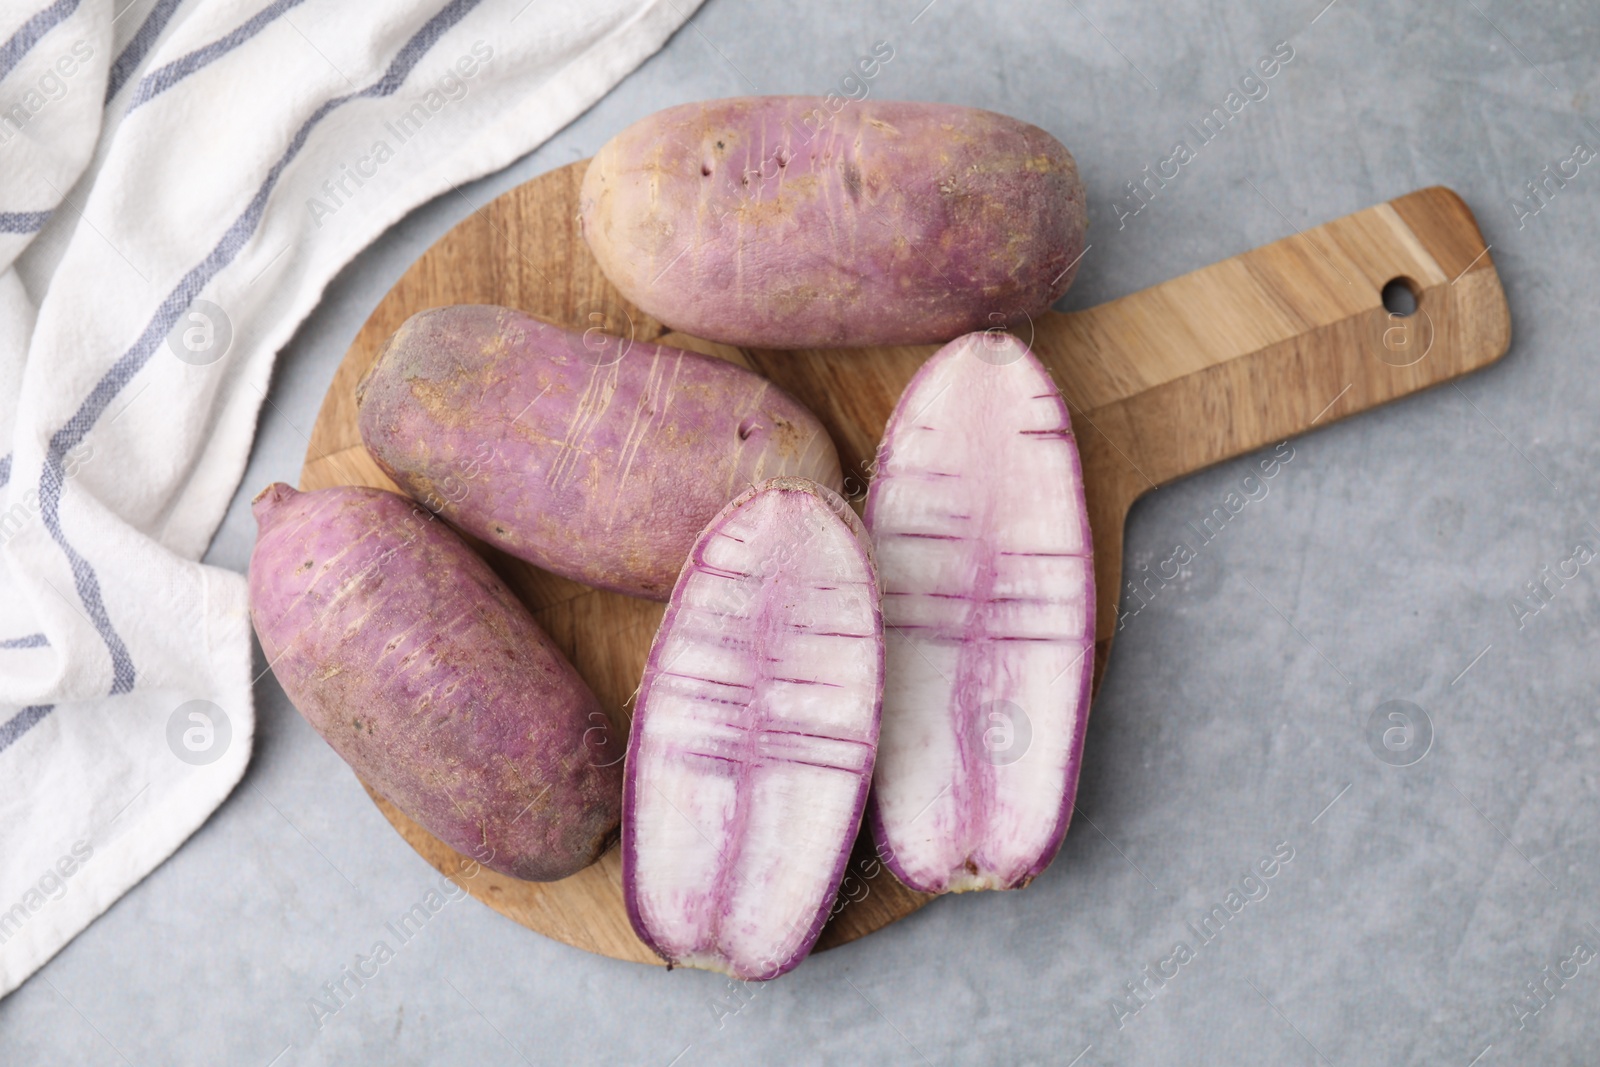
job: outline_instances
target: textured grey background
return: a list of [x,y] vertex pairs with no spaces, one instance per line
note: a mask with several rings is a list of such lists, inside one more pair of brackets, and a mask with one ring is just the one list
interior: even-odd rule
[[[872,86],[875,96],[960,102],[1013,113],[1051,130],[1075,151],[1089,189],[1093,247],[1064,306],[1089,306],[1430,183],[1452,185],[1476,211],[1511,300],[1515,340],[1505,361],[1468,379],[1296,439],[1294,459],[1162,595],[1127,622],[1090,724],[1078,815],[1057,863],[1023,893],[946,898],[887,930],[817,958],[752,996],[709,974],[663,971],[593,957],[529,933],[469,900],[447,908],[319,1031],[306,1002],[436,882],[267,676],[257,687],[258,746],[244,783],[199,834],[0,1007],[0,1063],[363,1064],[669,1063],[1434,1064],[1595,1063],[1600,1032],[1600,960],[1587,965],[1519,1030],[1512,999],[1583,939],[1600,949],[1600,721],[1596,709],[1597,565],[1586,568],[1521,629],[1508,600],[1582,541],[1598,550],[1594,277],[1600,161],[1520,225],[1510,203],[1543,167],[1600,138],[1588,119],[1600,70],[1600,12],[1590,3],[1337,1],[1284,3],[1105,0],[790,4],[712,0],[666,49],[542,150],[463,192],[476,205],[534,175],[588,154],[634,118],[679,101],[752,92],[827,92],[878,39],[897,52]],[[454,193],[418,210],[345,270],[282,356],[248,472],[208,559],[242,571],[255,535],[245,501],[270,479],[296,480],[308,430],[335,365],[369,310],[409,263],[470,210]],[[1262,55],[1287,38],[1296,58],[1158,199],[1119,231],[1109,204]],[[1295,859],[1120,1030],[1112,999],[1189,933],[1185,928],[1282,841]],[[1155,492],[1137,506],[1127,532],[1127,566],[1156,562],[1250,470],[1248,457]],[[1435,731],[1427,756],[1403,769],[1376,759],[1366,726],[1375,707],[1394,698],[1419,704]]]

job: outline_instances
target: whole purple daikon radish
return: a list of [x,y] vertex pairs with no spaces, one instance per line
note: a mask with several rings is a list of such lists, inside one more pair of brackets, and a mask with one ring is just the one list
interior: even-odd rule
[[615,841],[621,801],[621,751],[595,695],[510,590],[446,523],[397,494],[366,487],[344,486],[303,493],[275,482],[252,502],[260,530],[248,572],[253,625],[273,672],[301,714],[358,775],[443,842],[501,873],[537,882],[564,878],[591,864]]
[[769,479],[738,498],[704,529],[678,579],[645,668],[629,741],[623,808],[623,882],[628,914],[638,936],[669,963],[720,971],[742,980],[771,979],[794,967],[811,950],[834,900],[861,821],[877,744],[883,673],[882,626],[875,572],[865,531],[849,507],[832,491],[801,478]]
[[943,347],[912,378],[889,419],[864,514],[880,566],[886,633],[886,675],[882,731],[870,815],[879,855],[906,886],[925,892],[1021,888],[1044,869],[1058,851],[1070,821],[1090,696],[1095,603],[1091,543],[1079,457],[1066,405],[1047,371],[1022,341],[1002,332],[965,335]]
[[838,488],[842,480],[836,449],[815,415],[768,380],[732,362],[671,347],[558,327],[511,308],[459,305],[419,311],[398,328],[357,388],[360,436],[373,459],[403,490],[464,531],[501,550],[580,583],[664,601],[702,527],[745,488],[775,476],[802,476]]
[[736,345],[786,349],[942,342],[966,332],[1039,314],[1065,293],[1083,252],[1087,221],[1084,189],[1072,154],[1051,134],[1029,123],[990,111],[935,103],[863,100],[837,110],[823,97],[774,96],[727,99],[676,105],[633,124],[599,149],[586,172],[579,197],[584,238],[604,272],[630,301],[674,328],[698,337]]

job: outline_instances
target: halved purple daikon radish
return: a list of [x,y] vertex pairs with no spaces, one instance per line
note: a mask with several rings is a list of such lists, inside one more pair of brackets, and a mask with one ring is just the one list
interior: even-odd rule
[[792,968],[809,952],[833,903],[862,818],[878,737],[883,675],[883,633],[875,571],[866,532],[848,505],[832,491],[803,479],[777,477],[742,494],[703,530],[677,581],[645,668],[629,740],[623,810],[623,885],[629,917],[638,936],[669,963],[720,971],[742,980],[773,978]]
[[1045,868],[1060,848],[1071,815],[1090,696],[1095,601],[1090,537],[1080,463],[1067,407],[1047,371],[1024,344],[1007,333],[969,333],[938,350],[909,382],[888,422],[864,513],[879,565],[886,635],[886,671],[882,732],[869,817],[880,856],[905,885],[926,892],[1021,888]]

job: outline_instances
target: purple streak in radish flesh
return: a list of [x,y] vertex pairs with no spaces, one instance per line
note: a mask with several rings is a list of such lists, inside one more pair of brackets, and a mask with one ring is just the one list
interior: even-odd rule
[[864,512],[880,567],[886,640],[886,669],[882,732],[869,817],[880,857],[908,888],[933,893],[1020,888],[1043,870],[1059,850],[1070,820],[1090,697],[1095,603],[1091,545],[1080,462],[1067,408],[1048,372],[1024,344],[1007,333],[971,333],[944,346],[914,375],[889,419]]
[[677,581],[643,675],[627,755],[623,824],[623,881],[628,913],[637,935],[669,963],[719,971],[742,980],[774,978],[795,966],[811,949],[834,901],[864,810],[879,732],[884,648],[876,576],[867,534],[847,504],[830,490],[803,479],[777,477],[737,497],[701,534]]

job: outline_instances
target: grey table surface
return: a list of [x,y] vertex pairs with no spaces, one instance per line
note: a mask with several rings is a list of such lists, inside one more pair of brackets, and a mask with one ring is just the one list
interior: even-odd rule
[[[530,933],[469,899],[444,908],[333,1015],[318,1020],[309,1003],[437,882],[267,675],[256,685],[257,747],[242,786],[183,848],[0,1006],[0,1064],[151,1064],[884,1063],[1577,1064],[1600,1060],[1600,962],[1578,963],[1600,945],[1599,565],[1583,567],[1535,612],[1513,607],[1530,582],[1599,547],[1595,277],[1600,165],[1582,166],[1540,204],[1525,185],[1599,140],[1593,96],[1600,83],[1600,7],[1585,3],[1174,0],[817,3],[711,0],[664,49],[580,120],[511,168],[419,208],[347,268],[281,356],[247,472],[207,559],[243,571],[255,536],[246,501],[269,480],[296,480],[319,400],[359,324],[407,265],[476,205],[537,174],[587,155],[633,119],[679,101],[756,92],[828,92],[879,39],[896,52],[871,85],[874,96],[974,104],[1021,116],[1057,134],[1076,153],[1090,193],[1092,249],[1062,307],[1087,307],[1425,185],[1449,184],[1475,209],[1510,298],[1515,336],[1509,356],[1486,371],[1293,440],[1294,457],[1249,507],[1120,632],[1090,723],[1077,814],[1059,859],[1025,892],[954,896],[761,988],[598,958]],[[1116,198],[1281,40],[1295,57],[1153,202],[1118,228]],[[1127,567],[1157,561],[1249,471],[1250,456],[1153,492],[1136,506],[1126,533]],[[1273,850],[1293,854],[1208,943],[1188,929]],[[1410,701],[1412,745],[1384,761],[1378,707]],[[1181,940],[1194,958],[1167,963]]]

